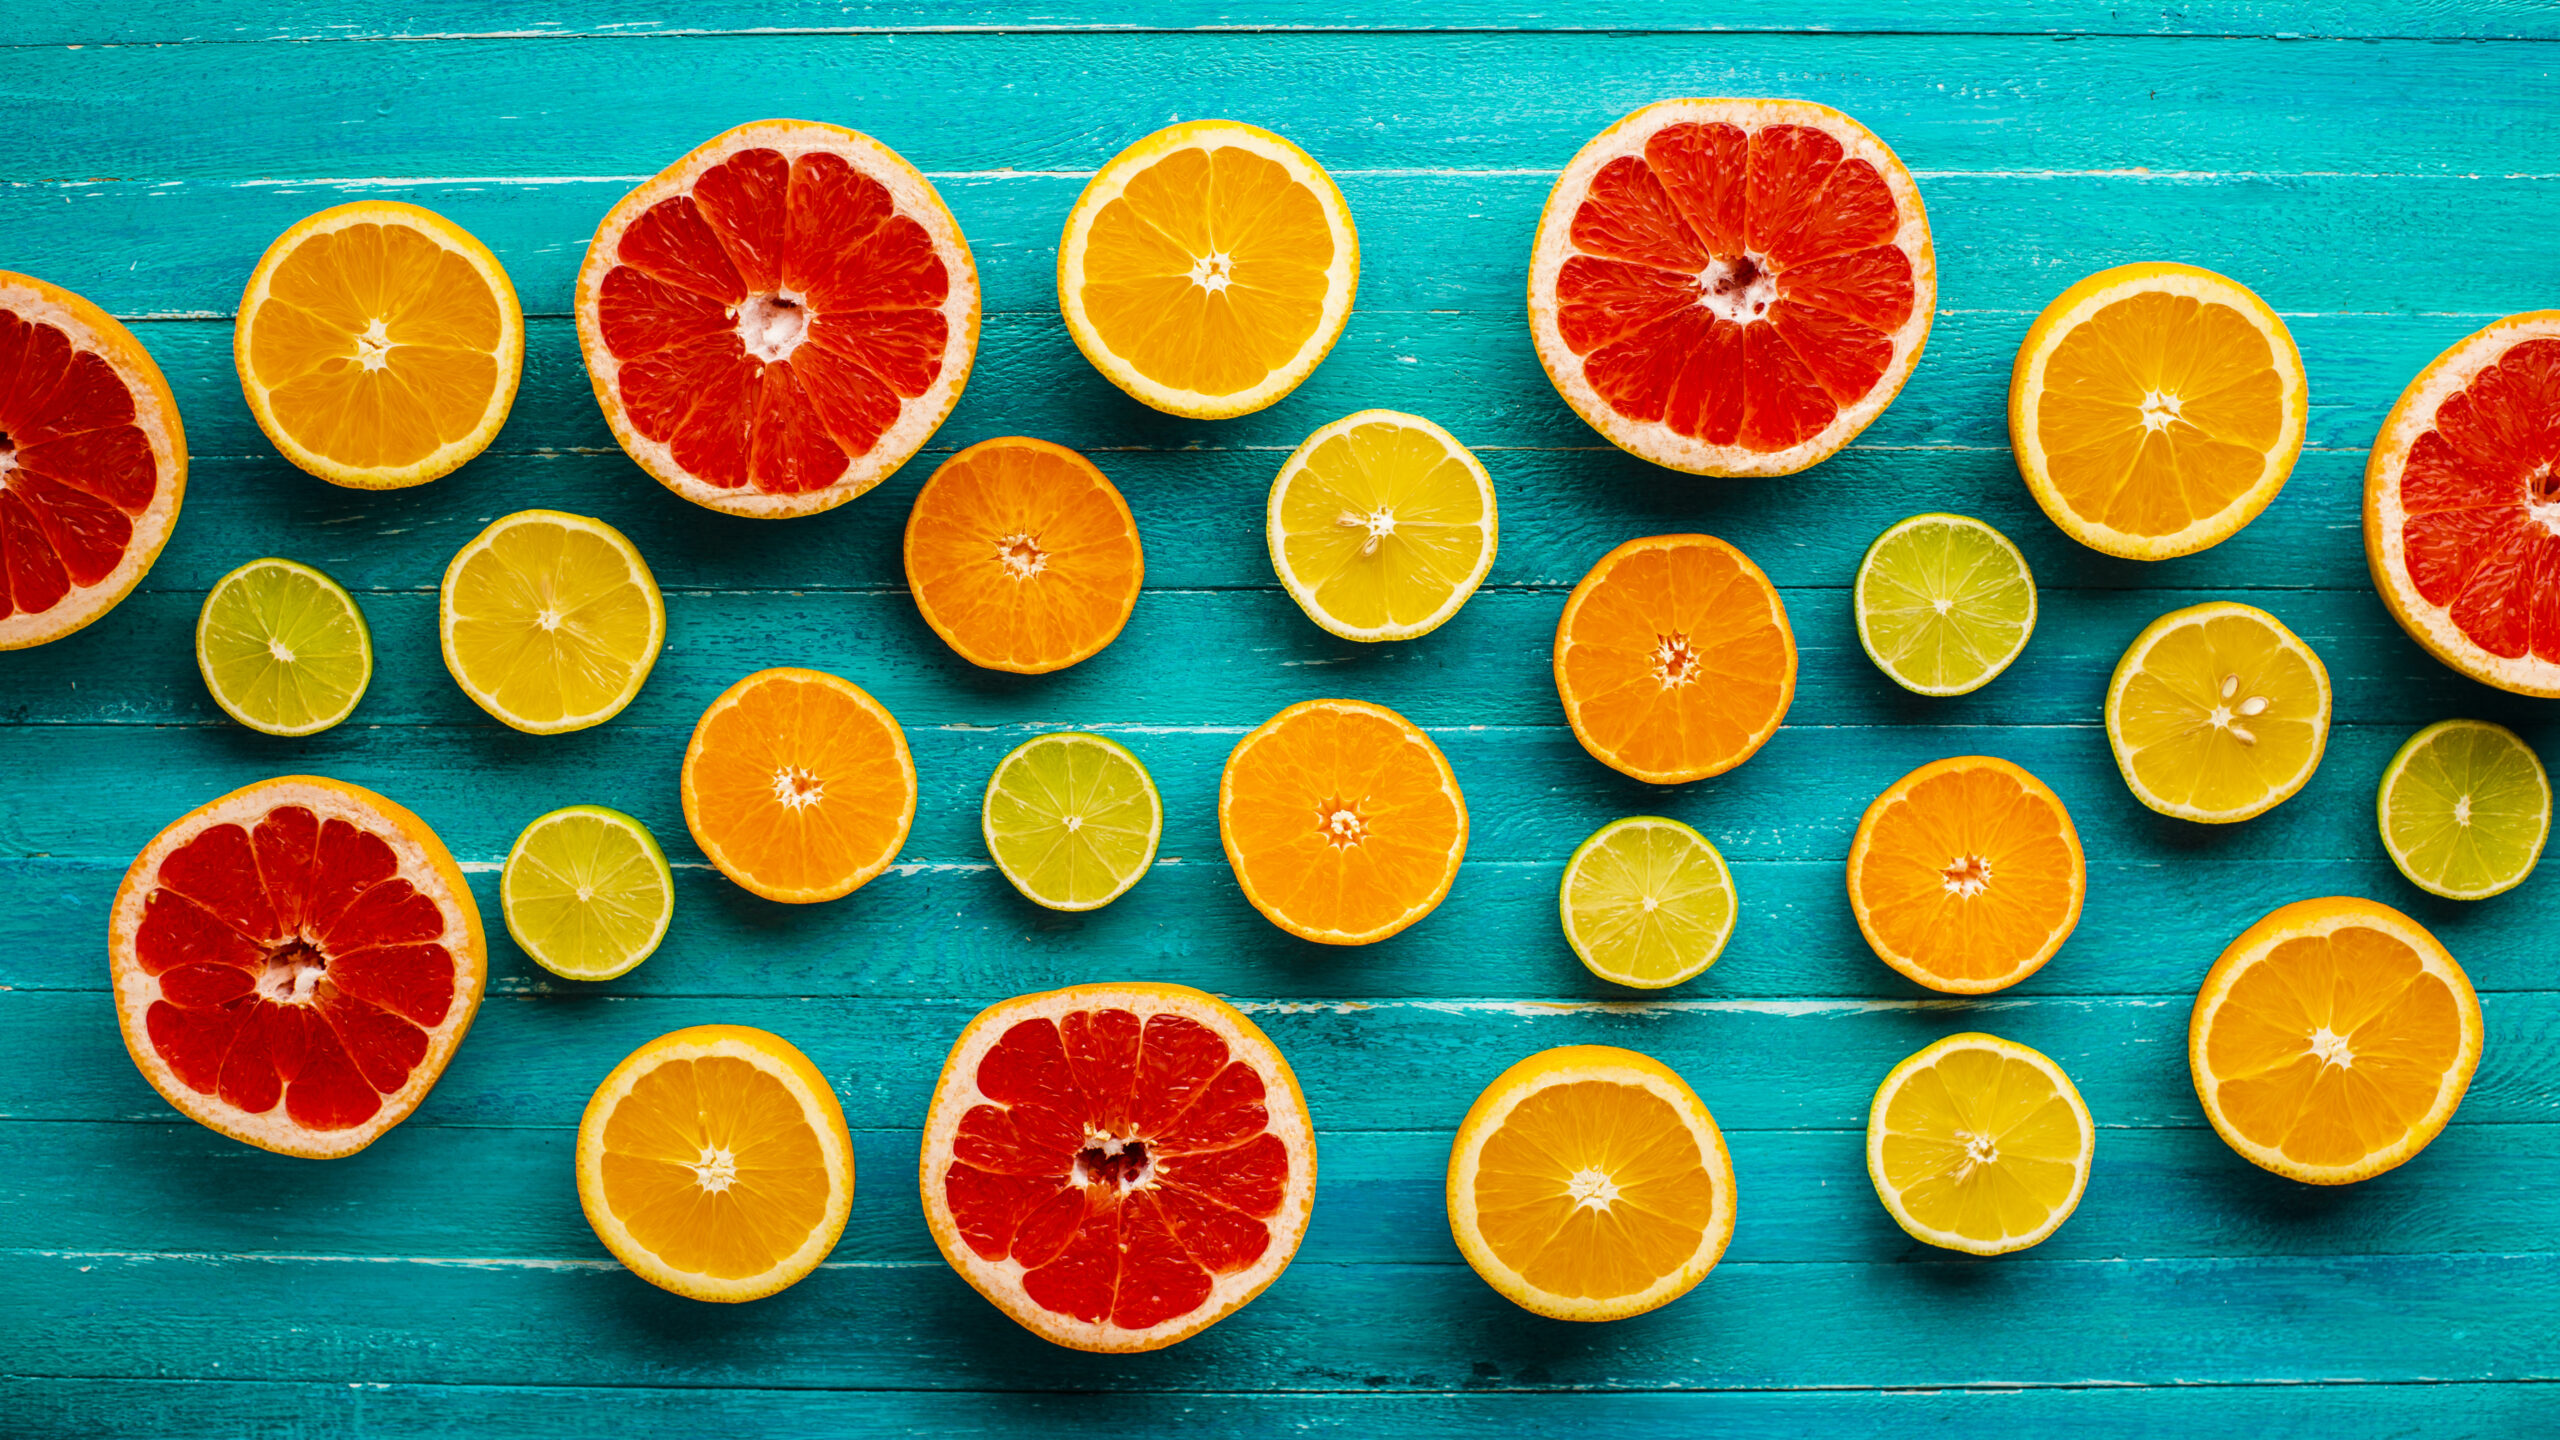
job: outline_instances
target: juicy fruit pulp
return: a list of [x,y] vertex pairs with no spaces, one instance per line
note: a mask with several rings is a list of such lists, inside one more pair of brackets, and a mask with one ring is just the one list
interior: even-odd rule
[[894,860],[913,820],[918,789],[911,754],[895,719],[864,691],[836,677],[812,670],[779,668],[749,674],[717,698],[697,723],[684,759],[680,788],[688,828],[713,864],[741,886],[770,900],[804,903],[840,898],[875,877]]
[[1068,733],[1039,736],[1008,753],[991,776],[982,809],[982,830],[989,852],[1008,881],[1027,898],[1052,909],[1082,911],[1106,905],[1143,878],[1154,858],[1164,819],[1161,800],[1143,765],[1125,748],[1099,735]]
[[665,613],[657,584],[636,548],[618,531],[598,520],[551,511],[529,510],[500,518],[458,552],[445,573],[440,596],[441,644],[448,669],[465,693],[495,718],[517,729],[539,734],[563,733],[602,724],[631,703],[653,667],[665,637]]
[[1010,436],[974,445],[946,460],[917,496],[903,541],[905,570],[920,612],[937,634],[970,664],[1017,673],[1047,673],[1091,658],[1117,638],[1135,607],[1145,575],[1140,538],[1130,509],[1111,482],[1083,456],[1060,445]]
[[322,572],[287,560],[269,558],[250,562],[217,581],[201,609],[196,634],[196,659],[211,696],[234,719],[264,733],[293,736],[311,734],[339,723],[354,709],[368,686],[373,662],[369,629],[353,597]]
[[1916,983],[1950,993],[1982,993],[2004,988],[2032,974],[2057,951],[2077,924],[2086,890],[2085,861],[2076,830],[2059,798],[2034,776],[2012,763],[1990,757],[1957,757],[1922,767],[1890,786],[1866,811],[1852,844],[1847,871],[1848,894],[1861,930],[1880,958]]
[[2116,669],[2104,708],[2108,733],[2120,769],[2137,799],[2160,813],[2209,824],[2250,819],[2295,794],[2317,769],[2331,720],[2327,670],[2312,651],[2270,614],[2250,606],[2218,601],[2164,615],[2135,639]]
[[1322,427],[1297,449],[1275,480],[1267,508],[1267,536],[1277,576],[1308,617],[1333,634],[1360,641],[1402,640],[1428,633],[1453,616],[1472,594],[1495,558],[1497,521],[1494,491],[1479,461],[1443,429],[1419,417],[1372,409]]
[[1717,849],[1697,831],[1677,821],[1655,817],[1630,817],[1605,825],[1578,848],[1567,865],[1559,891],[1559,908],[1566,938],[1587,969],[1604,980],[1640,988],[1663,988],[1687,981],[1713,964],[1732,933],[1738,910],[1731,873]]
[[1938,1042],[1909,1058],[1888,1075],[1871,1106],[1867,1135],[1870,1176],[1889,1213],[1914,1239],[1980,1256],[2010,1253],[2042,1242],[2070,1216],[2085,1189],[2094,1145],[2094,1125],[2074,1085],[2049,1058],[2023,1046],[1984,1034],[1961,1034]]
[[2037,619],[2037,593],[2024,557],[1998,530],[1968,517],[1936,514],[1912,517],[1888,529],[1868,549],[1855,579],[1852,598],[1861,644],[1877,667],[1902,687],[1924,695],[1957,695],[1977,690],[2004,671],[2024,651]]
[[2406,742],[2387,768],[2377,794],[2378,823],[2384,844],[2395,864],[2410,881],[2432,894],[2457,899],[2481,899],[2513,888],[2532,872],[2550,832],[2552,809],[2551,785],[2539,759],[2521,738],[2503,727],[2477,721],[2451,720],[2428,726]]
[[672,873],[649,829],[627,814],[599,806],[574,806],[541,816],[520,833],[502,871],[501,894],[505,920],[512,937],[539,965],[567,979],[604,980],[626,973],[651,955],[665,935],[674,909]]

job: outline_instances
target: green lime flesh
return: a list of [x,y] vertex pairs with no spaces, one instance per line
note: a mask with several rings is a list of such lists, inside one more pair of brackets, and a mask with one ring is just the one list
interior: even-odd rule
[[1588,970],[1603,979],[1634,988],[1657,989],[1683,983],[1712,965],[1729,939],[1736,920],[1737,902],[1730,871],[1718,850],[1695,829],[1672,819],[1632,816],[1603,826],[1578,848],[1567,865],[1558,896],[1565,937]]
[[2376,797],[2379,832],[2394,863],[2411,882],[2432,894],[2455,899],[2479,899],[2501,893],[2521,883],[2534,869],[2551,828],[2552,794],[2548,776],[2534,751],[2511,730],[2483,721],[2449,720],[2425,727],[2404,744],[2386,769]]
[[237,568],[215,583],[201,608],[196,634],[196,657],[209,693],[224,711],[251,729],[278,736],[305,736],[333,726],[349,716],[366,690],[373,667],[370,631],[352,595],[322,572],[290,560],[264,557]]
[[1951,514],[1923,514],[1894,524],[1869,547],[1857,573],[1852,596],[1860,642],[1877,667],[1903,688],[1931,696],[1960,695],[1982,687],[2008,667],[2025,648],[2038,615],[2035,584],[2024,557],[2004,535],[1979,520]]
[[1125,747],[1103,737],[1081,732],[1037,736],[1006,755],[990,778],[982,812],[982,826],[989,853],[1000,871],[1025,897],[1052,910],[1093,910],[1123,895],[1151,866],[1161,834],[1163,805],[1144,766]]
[[650,956],[665,936],[674,908],[673,878],[668,863],[648,827],[627,814],[601,806],[572,806],[543,815],[522,831],[505,864],[500,889],[506,925],[519,946],[542,967],[569,980],[605,980],[624,974]]

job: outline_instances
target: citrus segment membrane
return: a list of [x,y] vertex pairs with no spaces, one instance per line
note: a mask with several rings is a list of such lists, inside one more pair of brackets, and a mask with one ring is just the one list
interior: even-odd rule
[[2025,559],[2007,537],[1981,521],[1956,515],[1924,514],[1897,523],[1872,542],[1858,570],[1851,596],[1861,645],[1878,668],[1899,685],[1920,694],[1938,696],[1970,693],[1997,677],[2023,652],[2037,621],[2037,592]]
[[1329,424],[1311,435],[1280,469],[1267,505],[1267,539],[1280,582],[1310,619],[1333,634],[1359,641],[1403,640],[1426,634],[1451,618],[1475,591],[1494,559],[1497,537],[1496,495],[1481,463],[1443,429],[1419,416],[1371,409]]
[[1666,988],[1696,977],[1715,962],[1733,932],[1738,908],[1732,875],[1721,854],[1702,834],[1676,820],[1639,816],[1610,822],[1584,841],[1567,864],[1558,894],[1564,935],[1585,967],[1604,980],[1640,988]]
[[2086,890],[2086,866],[2077,831],[2059,797],[2025,769],[1995,757],[1971,756],[1933,762],[1897,780],[1865,812],[1852,843],[1847,869],[1848,895],[1861,930],[1880,958],[1913,981],[1947,993],[1974,994],[2002,989],[2035,972],[2056,953],[2077,924]]
[[311,734],[338,724],[352,713],[368,686],[372,668],[371,633],[353,596],[322,572],[286,559],[266,558],[244,564],[215,582],[201,608],[195,635],[196,659],[213,700],[233,719],[263,733],[291,736]]
[[807,669],[779,668],[752,673],[722,692],[697,723],[683,761],[680,790],[688,827],[714,867],[754,894],[791,904],[837,899],[873,879],[893,862],[909,831],[917,801],[917,780],[909,748],[894,718],[864,691],[832,675]]
[[1052,909],[1081,912],[1108,904],[1143,878],[1154,858],[1163,823],[1162,803],[1151,778],[1136,757],[1115,742],[1096,734],[1062,733],[1036,737],[1007,754],[991,775],[982,808],[982,831],[991,856],[1008,881],[1029,900]]
[[2324,753],[2332,702],[2326,668],[2309,647],[2265,610],[2232,602],[2213,602],[2165,614],[2135,638],[2113,674],[2105,706],[2106,727],[2120,770],[2138,800],[2161,813],[2206,824],[2250,819],[2292,796],[2309,780]]
[[568,979],[605,980],[624,974],[652,955],[666,934],[674,909],[673,876],[653,834],[635,818],[603,806],[581,805],[557,810],[536,819],[519,835],[504,865],[500,886],[506,926],[520,947],[545,969]]
[[2534,869],[2551,829],[2552,793],[2548,776],[2535,752],[2510,730],[2485,722],[2451,719],[2424,728],[2404,744],[2387,768],[2377,792],[2378,825],[2387,851],[2404,876],[2429,893],[2456,899],[2482,899],[2518,886]]
[[1869,1174],[1888,1212],[1908,1234],[1928,1244],[1982,1256],[2009,1253],[2043,1242],[2071,1215],[2085,1190],[2094,1149],[2094,1125],[2079,1092],[2059,1066],[2036,1051],[1990,1035],[1971,1033],[1946,1038],[1909,1057],[1886,1076],[1871,1106],[1867,1132]]
[[946,460],[918,494],[904,535],[904,562],[909,585],[925,622],[956,652],[975,666],[1021,673],[1046,673],[1078,663],[1105,649],[1121,633],[1139,597],[1145,571],[1139,533],[1125,500],[1098,468],[1072,449],[1025,437],[1005,437],[975,444]]

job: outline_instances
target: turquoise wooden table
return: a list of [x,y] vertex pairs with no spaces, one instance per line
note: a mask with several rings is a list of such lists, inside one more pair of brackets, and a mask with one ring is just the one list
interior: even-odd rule
[[[1439,4],[1445,27],[1392,0],[1206,5],[341,0],[281,5],[11,0],[0,27],[0,265],[61,282],[131,321],[176,387],[195,458],[177,534],[139,592],[83,634],[0,659],[0,1434],[1242,1433],[1483,1433],[2551,1433],[2560,1401],[2560,874],[2474,906],[2430,900],[2397,876],[2374,834],[2373,790],[2387,757],[2420,724],[2456,715],[2504,721],[2560,761],[2560,708],[2476,687],[2407,642],[2369,588],[2357,528],[2363,454],[2398,389],[2439,349],[2505,313],[2560,304],[2560,14],[2544,3],[2210,0],[2178,7],[1865,0],[1781,7]],[[593,801],[643,817],[678,864],[679,913],[663,951],[618,982],[554,982],[494,930],[490,998],[449,1072],[414,1118],[355,1159],[296,1162],[221,1139],[159,1102],[118,1043],[102,953],[108,901],[128,859],[168,819],[253,778],[315,770],[382,790],[440,829],[495,920],[497,861],[534,814]],[[1842,106],[1899,149],[1930,206],[1945,308],[1900,403],[1833,462],[1783,481],[1695,480],[1612,450],[1559,403],[1535,361],[1521,310],[1527,248],[1552,175],[1590,134],[1647,100],[1713,94],[1802,96]],[[662,491],[618,451],[587,389],[568,305],[593,225],[634,182],[728,125],[771,115],[834,121],[877,135],[932,176],[975,247],[988,305],[975,377],[928,452],[864,500],[781,524],[714,516]],[[1002,1318],[937,1258],[913,1188],[917,1125],[951,1037],[991,999],[1102,977],[1179,980],[1243,1003],[1295,1062],[1321,1134],[1322,1184],[1304,1249],[1266,1296],[1168,1352],[1112,1358],[1053,1349]],[[2151,257],[2200,262],[2253,286],[2288,318],[2311,376],[2310,440],[2283,496],[2232,542],[2156,566],[2111,560],[2070,543],[2036,509],[2011,467],[2003,408],[2010,360],[2033,314],[2083,273]],[[1249,419],[1188,423],[1138,408],[1076,354],[1053,303],[1055,237],[1085,175],[1139,134],[1209,115],[1285,132],[1339,178],[1363,240],[1360,305],[1332,358],[1291,398]],[[291,220],[358,195],[416,200],[476,231],[509,266],[529,318],[524,389],[492,451],[449,478],[405,493],[335,490],[287,466],[251,424],[231,369],[232,312],[249,265]],[[2205,1127],[2183,1060],[2190,997],[2221,946],[2278,902],[2339,892],[2380,898],[2435,928],[2480,987],[2487,1053],[2457,1121],[2413,1164],[2328,1192],[2260,1173]],[[1531,1050],[1587,1040],[1644,1049],[1683,1071],[1726,1127],[1739,1183],[1740,1227],[1722,1267],[1682,1302],[1614,1326],[1547,1323],[1503,1302],[1461,1263],[1441,1213],[1449,1136],[1479,1087]],[[579,1213],[569,1150],[588,1092],[639,1041],[714,1020],[766,1026],[806,1049],[842,1095],[861,1166],[852,1224],[824,1269],[778,1298],[721,1308],[661,1294],[611,1262]],[[1214,832],[1215,777],[1234,737],[1291,701],[1324,694],[1389,703],[1432,730],[1466,788],[1478,830],[1449,902],[1397,940],[1349,952],[1289,940],[1240,898]],[[1589,761],[1562,725],[1547,650],[1568,587],[1618,540],[1694,528],[1740,544],[1783,588],[1804,666],[1789,724],[1741,770],[1679,789],[1645,788]],[[933,639],[902,588],[898,541],[909,503],[940,454],[1011,432],[1085,449],[1129,496],[1147,545],[1149,587],[1118,644],[1075,670],[1036,679],[972,670]],[[1842,899],[1842,857],[1867,799],[1921,761],[1979,751],[2026,764],[2071,806],[2090,853],[2087,916],[2053,964],[1995,999],[1932,999],[1872,958]],[[768,664],[815,665],[867,686],[906,726],[923,789],[897,870],[842,902],[796,909],[754,899],[704,865],[679,815],[675,774],[694,717],[732,679]],[[1422,412],[1477,449],[1500,488],[1504,543],[1482,593],[1423,641],[1364,649],[1317,631],[1275,586],[1258,527],[1278,462],[1312,428],[1370,405]],[[499,728],[438,664],[433,589],[450,554],[492,516],[537,504],[605,517],[637,540],[666,589],[670,641],[638,702],[601,729],[544,739]],[[1885,1070],[1930,1039],[1985,1028],[2051,1054],[2078,1080],[2101,1131],[2085,1203],[2041,1248],[1986,1263],[1912,1244],[1878,1206],[1861,1163],[1865,1106]],[[2115,776],[2099,717],[2111,665],[2151,617],[2214,596],[2267,607],[2317,647],[2335,680],[2337,729],[2308,789],[2258,821],[2216,829],[2153,816]],[[1969,698],[1909,697],[1859,652],[1845,588],[1870,537],[1931,508],[1979,514],[2018,540],[2044,588],[2042,628],[2015,669]],[[1156,871],[1117,905],[1083,917],[1035,910],[985,864],[976,806],[994,759],[1030,732],[1073,725],[1120,737],[1154,770],[1169,812]],[[212,706],[191,661],[191,620],[213,578],[263,553],[319,564],[357,592],[377,636],[375,685],[350,723],[305,741],[250,734]],[[1688,987],[1632,1003],[1575,964],[1553,912],[1562,859],[1598,823],[1646,811],[1696,823],[1731,857],[1744,907],[1725,958]]]

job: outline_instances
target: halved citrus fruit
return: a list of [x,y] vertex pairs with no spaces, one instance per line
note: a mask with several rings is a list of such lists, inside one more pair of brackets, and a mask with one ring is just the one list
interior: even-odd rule
[[1712,965],[1731,936],[1739,910],[1732,875],[1719,851],[1694,828],[1664,817],[1636,816],[1610,822],[1585,840],[1568,861],[1559,890],[1559,910],[1565,937],[1586,968],[1601,979],[1636,988],[1657,989],[1684,983]]
[[1331,178],[1305,151],[1278,135],[1234,120],[1200,120],[1170,126],[1134,143],[1103,166],[1080,194],[1061,235],[1057,275],[1060,307],[1071,337],[1097,370],[1132,397],[1160,411],[1195,418],[1226,418],[1261,410],[1291,392],[1324,359],[1349,317],[1358,280],[1358,242],[1347,204]]
[[2206,976],[2192,1012],[2189,1056],[2194,1084],[2209,1121],[2233,1149],[2262,1168],[2308,1184],[2344,1184],[2372,1177],[2411,1159],[2441,1131],[2460,1103],[2481,1056],[2484,1032],[2477,996],[2461,967],[2424,926],[2387,906],[2350,896],[2297,901],[2267,915],[2231,943]]
[[2552,787],[2540,759],[2521,737],[2502,726],[2474,720],[2446,720],[2424,728],[2404,744],[2387,767],[2377,792],[2377,821],[2386,850],[2405,877],[2429,893],[2453,899],[2481,899],[2511,890],[2532,873],[2548,838],[2552,820]]
[[520,382],[524,351],[523,315],[513,285],[495,256],[474,236],[433,211],[405,202],[369,200],[334,207],[306,218],[279,236],[261,257],[242,296],[235,332],[235,366],[250,412],[286,460],[334,484],[373,489],[415,486],[449,473],[485,450],[504,423]]
[[505,922],[514,941],[543,968],[568,980],[599,981],[621,976],[649,957],[664,939],[674,913],[673,873],[651,831],[636,818],[604,806],[580,805],[554,810],[530,823],[512,846],[501,873],[500,892]]
[[1389,938],[1429,914],[1447,896],[1465,852],[1469,829],[1465,801],[1448,762],[1426,733],[1389,708],[1359,701],[1324,699],[1294,704],[1247,734],[1232,751],[1222,773],[1218,813],[1222,843],[1243,895],[1268,919],[1293,935],[1326,944],[1359,945]]
[[745,676],[716,698],[697,723],[683,760],[680,795],[688,827],[708,859],[729,878],[755,894],[789,904],[837,899],[873,879],[894,861],[913,821],[919,789],[909,748],[895,719],[867,693],[834,675],[807,669],[775,668]]
[[1037,736],[1007,754],[990,777],[982,808],[982,834],[1000,873],[1025,897],[1045,907],[1065,911],[1094,910],[1118,898],[1146,874],[1155,857],[1162,829],[1164,807],[1153,781],[1140,761],[1120,744],[1100,735],[1071,732]]
[[1783,604],[1765,574],[1737,548],[1708,535],[1669,535],[1629,541],[1604,556],[1576,586],[1563,611],[1554,641],[1553,670],[1562,705],[1577,739],[1595,759],[1629,776],[1655,784],[1683,783],[1726,772],[1754,754],[1777,731],[1793,698],[1798,656]]
[[619,442],[642,468],[685,499],[728,513],[774,519],[823,511],[864,493],[911,457],[952,410],[971,370],[981,309],[977,273],[958,225],[929,181],[894,151],[855,131],[807,121],[771,120],[740,126],[708,141],[621,199],[599,225],[579,274],[575,306],[581,345],[600,406]]
[[2301,639],[2264,610],[2234,602],[2213,602],[2165,614],[2141,633],[2118,662],[2105,700],[2105,726],[2120,770],[2137,800],[2163,814],[2205,823],[2233,823],[2259,815],[2301,790],[2321,761],[2331,717],[2331,693],[2325,665]]
[[350,715],[368,687],[373,664],[370,630],[353,596],[324,573],[293,561],[268,556],[236,568],[215,583],[201,608],[195,633],[196,663],[213,699],[230,717],[264,734],[306,736],[336,725]]
[[1266,537],[1278,579],[1310,619],[1333,634],[1356,641],[1404,640],[1429,633],[1455,615],[1490,569],[1497,543],[1496,495],[1481,463],[1446,431],[1422,417],[1369,409],[1316,430],[1284,464],[1269,494]]
[[1145,572],[1140,536],[1126,501],[1097,467],[1072,449],[1027,437],[1005,437],[974,444],[943,463],[918,494],[904,534],[904,566],[911,592],[926,623],[963,659],[984,668],[1036,675],[1061,669],[1096,655],[1120,635],[1139,597]]
[[128,1051],[146,1079],[178,1110],[214,1130],[273,1152],[331,1159],[359,1151],[410,1114],[437,1080],[473,1019],[487,976],[482,924],[464,877],[437,836],[413,813],[370,791],[317,776],[287,776],[252,784],[187,813],[148,843],[129,867],[111,912],[109,950],[118,1016]]
[[2488,685],[2523,694],[2560,697],[2560,309],[2512,315],[2460,341],[2431,362],[2407,387],[2385,420],[2368,458],[2364,512],[2365,549],[2377,589],[2402,628],[2445,664]]
[[1852,118],[1819,103],[1764,99],[1672,99],[1641,108],[1588,142],[1561,174],[1545,204],[1529,266],[1530,331],[1548,376],[1572,409],[1614,443],[1647,460],[1693,474],[1788,475],[1824,460],[1861,432],[1892,402],[1918,361],[1935,311],[1934,257],[1926,215],[1910,173],[1884,143]]
[[1729,1153],[1711,1113],[1677,1072],[1649,1056],[1613,1047],[1583,1045],[1546,1050],[1509,1067],[1482,1092],[1458,1129],[1448,1168],[1446,1205],[1453,1236],[1472,1269],[1504,1297],[1540,1316],[1600,1322],[1643,1314],[1676,1300],[1705,1278],[1722,1256],[1735,1226],[1736,1191]]
[[1965,755],[1926,764],[1895,782],[1866,808],[1846,862],[1848,896],[1860,929],[1880,959],[1916,983],[1947,993],[1976,994],[2004,989],[2034,973],[2063,945],[2080,917],[2087,886],[2084,854],[2070,815],[2055,792],[2020,766],[1994,757]]
[[176,402],[158,366],[126,327],[87,300],[33,277],[0,270],[0,374],[10,378],[0,389],[0,650],[30,647],[69,635],[110,610],[148,573],[175,523],[185,491],[187,452]]
[[1938,1247],[1987,1256],[2023,1250],[2048,1238],[2071,1214],[2085,1191],[2094,1151],[2094,1123],[2077,1089],[2057,1064],[2037,1051],[1988,1034],[1964,1033],[1943,1039],[1902,1061],[1882,1081],[1872,1103],[1866,1131],[1868,1173],[1887,1212],[1911,1237]]
[[584,1112],[577,1137],[576,1172],[580,1201],[595,1234],[624,1265],[653,1285],[696,1300],[740,1303],[769,1296],[805,1278],[835,1246],[847,1221],[855,1183],[853,1151],[839,1101],[823,1075],[796,1047],[767,1031],[736,1025],[705,1025],[669,1032],[631,1052],[599,1085]]
[[962,1031],[944,1065],[926,1117],[918,1172],[923,1210],[942,1255],[979,1293],[1033,1333],[1060,1345],[1098,1353],[1155,1350],[1196,1334],[1251,1301],[1286,1268],[1304,1235],[1315,1193],[1316,1145],[1304,1098],[1285,1058],[1249,1019],[1221,1000],[1181,985],[1118,983],[1086,985],[1003,1001],[983,1011]]
[[550,510],[528,510],[498,518],[459,551],[444,571],[439,602],[441,648],[446,666],[462,691],[491,716],[526,733],[555,734],[593,727],[621,712],[640,692],[663,646],[666,624],[662,594],[639,551],[621,532],[599,520]]
[[2038,610],[2035,582],[2024,557],[2004,535],[1983,521],[1951,514],[1922,514],[1890,526],[1866,551],[1853,584],[1852,601],[1861,646],[1881,671],[1904,688],[1925,696],[1970,694],[2001,674],[2022,652],[2033,632]]

